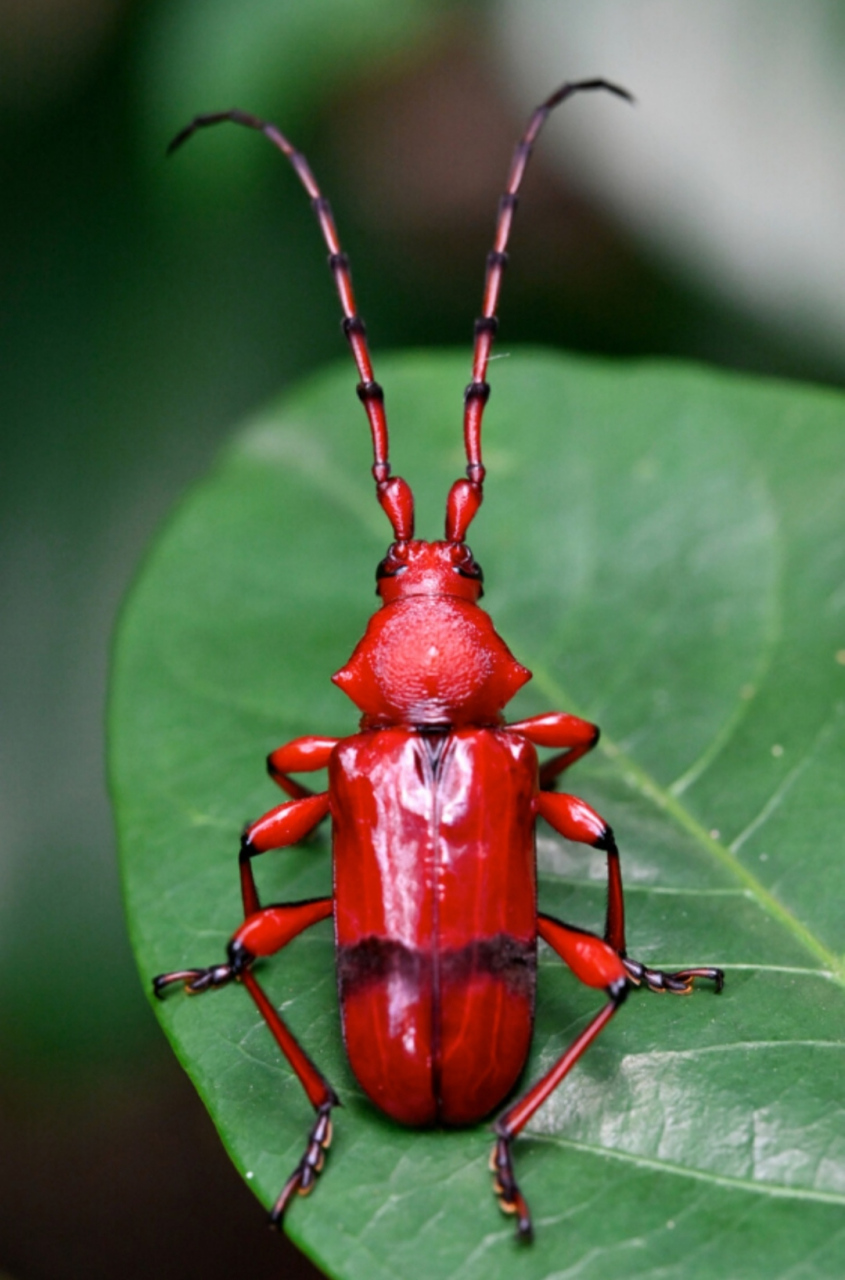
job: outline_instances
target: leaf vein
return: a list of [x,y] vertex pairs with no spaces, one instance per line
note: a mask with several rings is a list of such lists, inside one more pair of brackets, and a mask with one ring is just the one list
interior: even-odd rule
[[736,853],[756,831],[760,829],[781,804],[788,793],[797,782],[815,758],[819,751],[831,736],[836,725],[836,721],[842,710],[841,706],[837,706],[833,714],[822,726],[818,732],[811,748],[784,778],[757,815],[729,845],[730,852]]
[[773,1183],[756,1182],[752,1179],[720,1174],[709,1170],[680,1165],[674,1162],[641,1155],[562,1137],[558,1135],[536,1132],[530,1128],[531,1140],[578,1151],[661,1173],[664,1173],[778,1199],[791,1199],[845,1205],[845,1193],[800,1187],[791,1187]]

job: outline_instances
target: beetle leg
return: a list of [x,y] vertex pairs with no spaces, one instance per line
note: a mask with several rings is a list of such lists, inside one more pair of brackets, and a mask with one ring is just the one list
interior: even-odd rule
[[246,827],[242,837],[239,858],[239,864],[245,917],[252,915],[260,909],[260,902],[255,884],[251,861],[255,855],[295,844],[304,838],[329,812],[329,793],[324,793],[290,801],[277,807]]
[[[565,797],[560,802],[537,806],[546,820],[569,839],[590,844],[607,852],[608,894],[605,938],[623,957],[626,953],[623,891],[619,856],[612,830],[599,815],[575,797]],[[568,713],[552,712],[508,725],[537,746],[551,748],[568,748],[541,765],[539,779],[541,793],[554,792],[557,778],[597,745],[600,737],[599,726]]]
[[496,1141],[491,1160],[495,1172],[494,1189],[503,1212],[517,1215],[517,1235],[528,1243],[533,1234],[530,1212],[514,1176],[510,1152],[510,1145],[534,1113],[558,1085],[608,1022],[624,999],[628,987],[622,986],[546,1075],[494,1125]]
[[557,778],[591,750],[598,740],[599,734],[597,727],[594,738],[588,743],[575,746],[566,751],[552,757],[541,764],[540,769],[540,786],[542,790],[554,791]]
[[567,749],[542,764],[540,768],[540,790],[554,790],[556,778],[596,746],[600,736],[600,730],[598,726],[568,713],[552,712],[507,725],[508,729],[518,733],[536,746],[550,748]]
[[203,968],[192,968],[161,974],[153,978],[153,993],[161,1000],[167,986],[181,981],[187,993],[193,995],[224,986],[233,980],[241,980],[256,958],[274,954],[304,930],[333,914],[333,901],[330,897],[267,907],[249,917],[233,936],[227,946],[228,963],[214,965]]
[[307,928],[333,914],[333,901],[330,897],[269,906],[250,915],[228,943],[229,963],[201,969],[188,969],[160,975],[152,980],[155,995],[162,999],[164,990],[171,982],[182,981],[188,993],[193,994],[224,985],[233,979],[242,983],[254,1001],[279,1047],[298,1078],[317,1114],[317,1118],[310,1132],[305,1152],[274,1205],[270,1220],[272,1225],[279,1226],[293,1193],[308,1194],[321,1170],[331,1138],[330,1110],[340,1102],[334,1091],[291,1032],[255,978],[252,968],[255,959],[276,953]]
[[639,962],[626,958],[625,913],[619,853],[612,829],[593,809],[577,797],[540,792],[537,797],[537,811],[556,830],[570,840],[589,844],[606,852],[608,873],[608,892],[605,939],[622,959],[628,979],[636,986],[644,984],[647,990],[659,993],[688,994],[692,992],[695,978],[711,979],[719,993],[725,984],[723,971],[711,966],[688,968],[672,973],[651,969]]
[[[279,1228],[285,1212],[294,1193],[308,1194],[322,1169],[326,1151],[330,1145],[332,1133],[330,1114],[332,1107],[339,1105],[339,1099],[323,1075],[302,1048],[258,983],[253,973],[248,970],[242,975],[242,980],[257,1006],[282,1052],[292,1067],[316,1111],[317,1118],[310,1132],[302,1158],[285,1184],[270,1214],[270,1225]],[[331,900],[325,900],[331,912]]]
[[267,758],[267,768],[271,778],[293,799],[302,799],[314,794],[312,789],[294,780],[290,775],[291,773],[316,771],[327,766],[332,752],[340,739],[310,735],[295,739],[273,751]]
[[587,844],[604,851],[607,857],[608,887],[605,934],[605,939],[622,958],[626,955],[625,912],[619,853],[612,829],[597,812],[578,797],[541,791],[536,799],[537,812],[556,830],[568,839]]
[[628,994],[628,980],[623,961],[610,945],[595,935],[565,924],[547,915],[539,915],[538,933],[558,954],[582,982],[591,987],[605,990],[610,998],[608,1002],[545,1075],[495,1123],[496,1144],[491,1157],[491,1166],[495,1175],[494,1188],[503,1210],[517,1215],[517,1232],[520,1238],[530,1240],[532,1232],[530,1213],[516,1181],[511,1160],[510,1145],[536,1111],[557,1087],[622,1004]]

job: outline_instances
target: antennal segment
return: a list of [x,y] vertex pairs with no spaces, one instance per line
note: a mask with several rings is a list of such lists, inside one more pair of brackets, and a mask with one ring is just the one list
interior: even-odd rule
[[356,310],[349,260],[341,248],[330,204],[321,192],[304,155],[292,145],[276,126],[238,109],[200,115],[177,134],[168,147],[170,155],[201,128],[229,121],[262,132],[290,162],[296,174],[309,196],[329,253],[328,260],[340,300],[343,316],[342,328],[350,346],[360,379],[357,390],[367,415],[373,443],[374,463],[372,471],[376,484],[377,496],[391,523],[396,541],[403,542],[413,537],[414,507],[412,491],[405,480],[390,475],[388,431],[382,387],[374,379],[364,323]]
[[452,542],[463,542],[469,525],[481,505],[485,472],[481,456],[481,429],[484,410],[491,390],[486,380],[487,367],[498,326],[497,312],[503,273],[508,261],[507,247],[518,202],[518,195],[533,148],[542,127],[552,110],[575,93],[583,91],[604,90],[630,102],[635,100],[626,90],[604,79],[565,83],[535,110],[514,152],[506,188],[500,200],[493,247],[487,258],[482,314],[475,322],[475,339],[471,382],[465,390],[464,433],[468,479],[459,479],[453,484],[447,500],[446,539]]

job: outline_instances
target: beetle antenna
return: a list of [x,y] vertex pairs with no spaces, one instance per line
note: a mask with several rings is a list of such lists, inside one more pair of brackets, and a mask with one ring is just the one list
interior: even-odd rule
[[464,403],[464,439],[467,461],[467,479],[459,479],[452,485],[447,502],[446,536],[449,541],[459,543],[464,541],[468,527],[481,505],[485,472],[481,457],[481,429],[484,410],[490,391],[486,378],[487,367],[498,325],[497,311],[503,273],[508,260],[507,248],[521,184],[535,143],[543,125],[553,109],[575,93],[583,91],[604,90],[630,102],[635,101],[630,93],[611,82],[599,78],[577,82],[566,82],[535,109],[513,155],[507,185],[499,204],[493,248],[487,258],[481,317],[476,320],[472,380],[466,389]]
[[390,474],[388,433],[383,390],[374,379],[365,326],[356,309],[348,257],[341,248],[330,204],[321,192],[304,155],[295,148],[276,126],[238,109],[199,115],[175,136],[167,148],[170,155],[201,128],[230,121],[263,133],[289,161],[310,199],[329,253],[328,262],[334,278],[343,313],[342,327],[351,349],[359,374],[357,392],[367,414],[373,443],[374,463],[372,471],[376,484],[377,496],[391,523],[396,541],[403,542],[413,537],[414,507],[412,491],[406,481]]

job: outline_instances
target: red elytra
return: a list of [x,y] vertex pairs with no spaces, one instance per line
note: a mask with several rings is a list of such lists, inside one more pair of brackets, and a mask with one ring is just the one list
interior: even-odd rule
[[[152,981],[156,995],[178,980],[193,994],[236,980],[247,988],[317,1113],[304,1152],[274,1205],[270,1220],[278,1225],[294,1193],[309,1193],[323,1166],[337,1096],[258,985],[253,965],[320,920],[333,916],[340,1006],[345,1046],[353,1072],[370,1099],[399,1124],[471,1125],[492,1113],[514,1089],[525,1065],[532,1036],[538,936],[553,949],[581,982],[606,993],[606,1004],[550,1070],[496,1120],[491,1166],[501,1208],[516,1215],[519,1237],[531,1238],[531,1217],[514,1175],[510,1144],[619,1008],[631,986],[687,994],[697,976],[724,984],[721,970],[704,966],[663,974],[627,957],[620,863],[613,833],[603,818],[578,797],[555,793],[556,779],[598,742],[598,727],[561,711],[507,724],[502,710],[532,674],[516,660],[479,604],[483,575],[464,539],[482,500],[481,424],[489,389],[485,374],[497,326],[496,311],[518,192],[534,142],[550,110],[577,91],[601,89],[629,99],[621,88],[599,79],[564,85],[535,110],[514,155],[487,264],[482,315],[476,322],[472,380],[466,390],[463,422],[468,476],[455,481],[447,498],[445,540],[414,541],[414,503],[410,486],[390,473],[384,395],[373,374],[364,325],[356,311],[348,260],[341,251],[331,211],[304,158],[274,126],[237,110],[198,117],[171,143],[171,151],[203,126],[229,121],[262,131],[289,159],[310,197],[325,239],[372,436],[377,497],[392,526],[394,540],[376,573],[381,606],[346,665],[332,677],[362,713],[358,733],[342,739],[311,736],[294,740],[269,755],[268,771],[291,799],[248,826],[242,838],[239,863],[245,920],[229,942],[227,963],[163,974]],[[534,825],[538,816],[567,838],[607,853],[608,897],[604,939],[538,911]],[[327,817],[331,817],[334,881],[332,897],[261,907],[251,866],[255,855],[296,844]],[[316,795],[290,775],[328,768],[328,790]],[[540,766],[537,747],[559,752]]]

